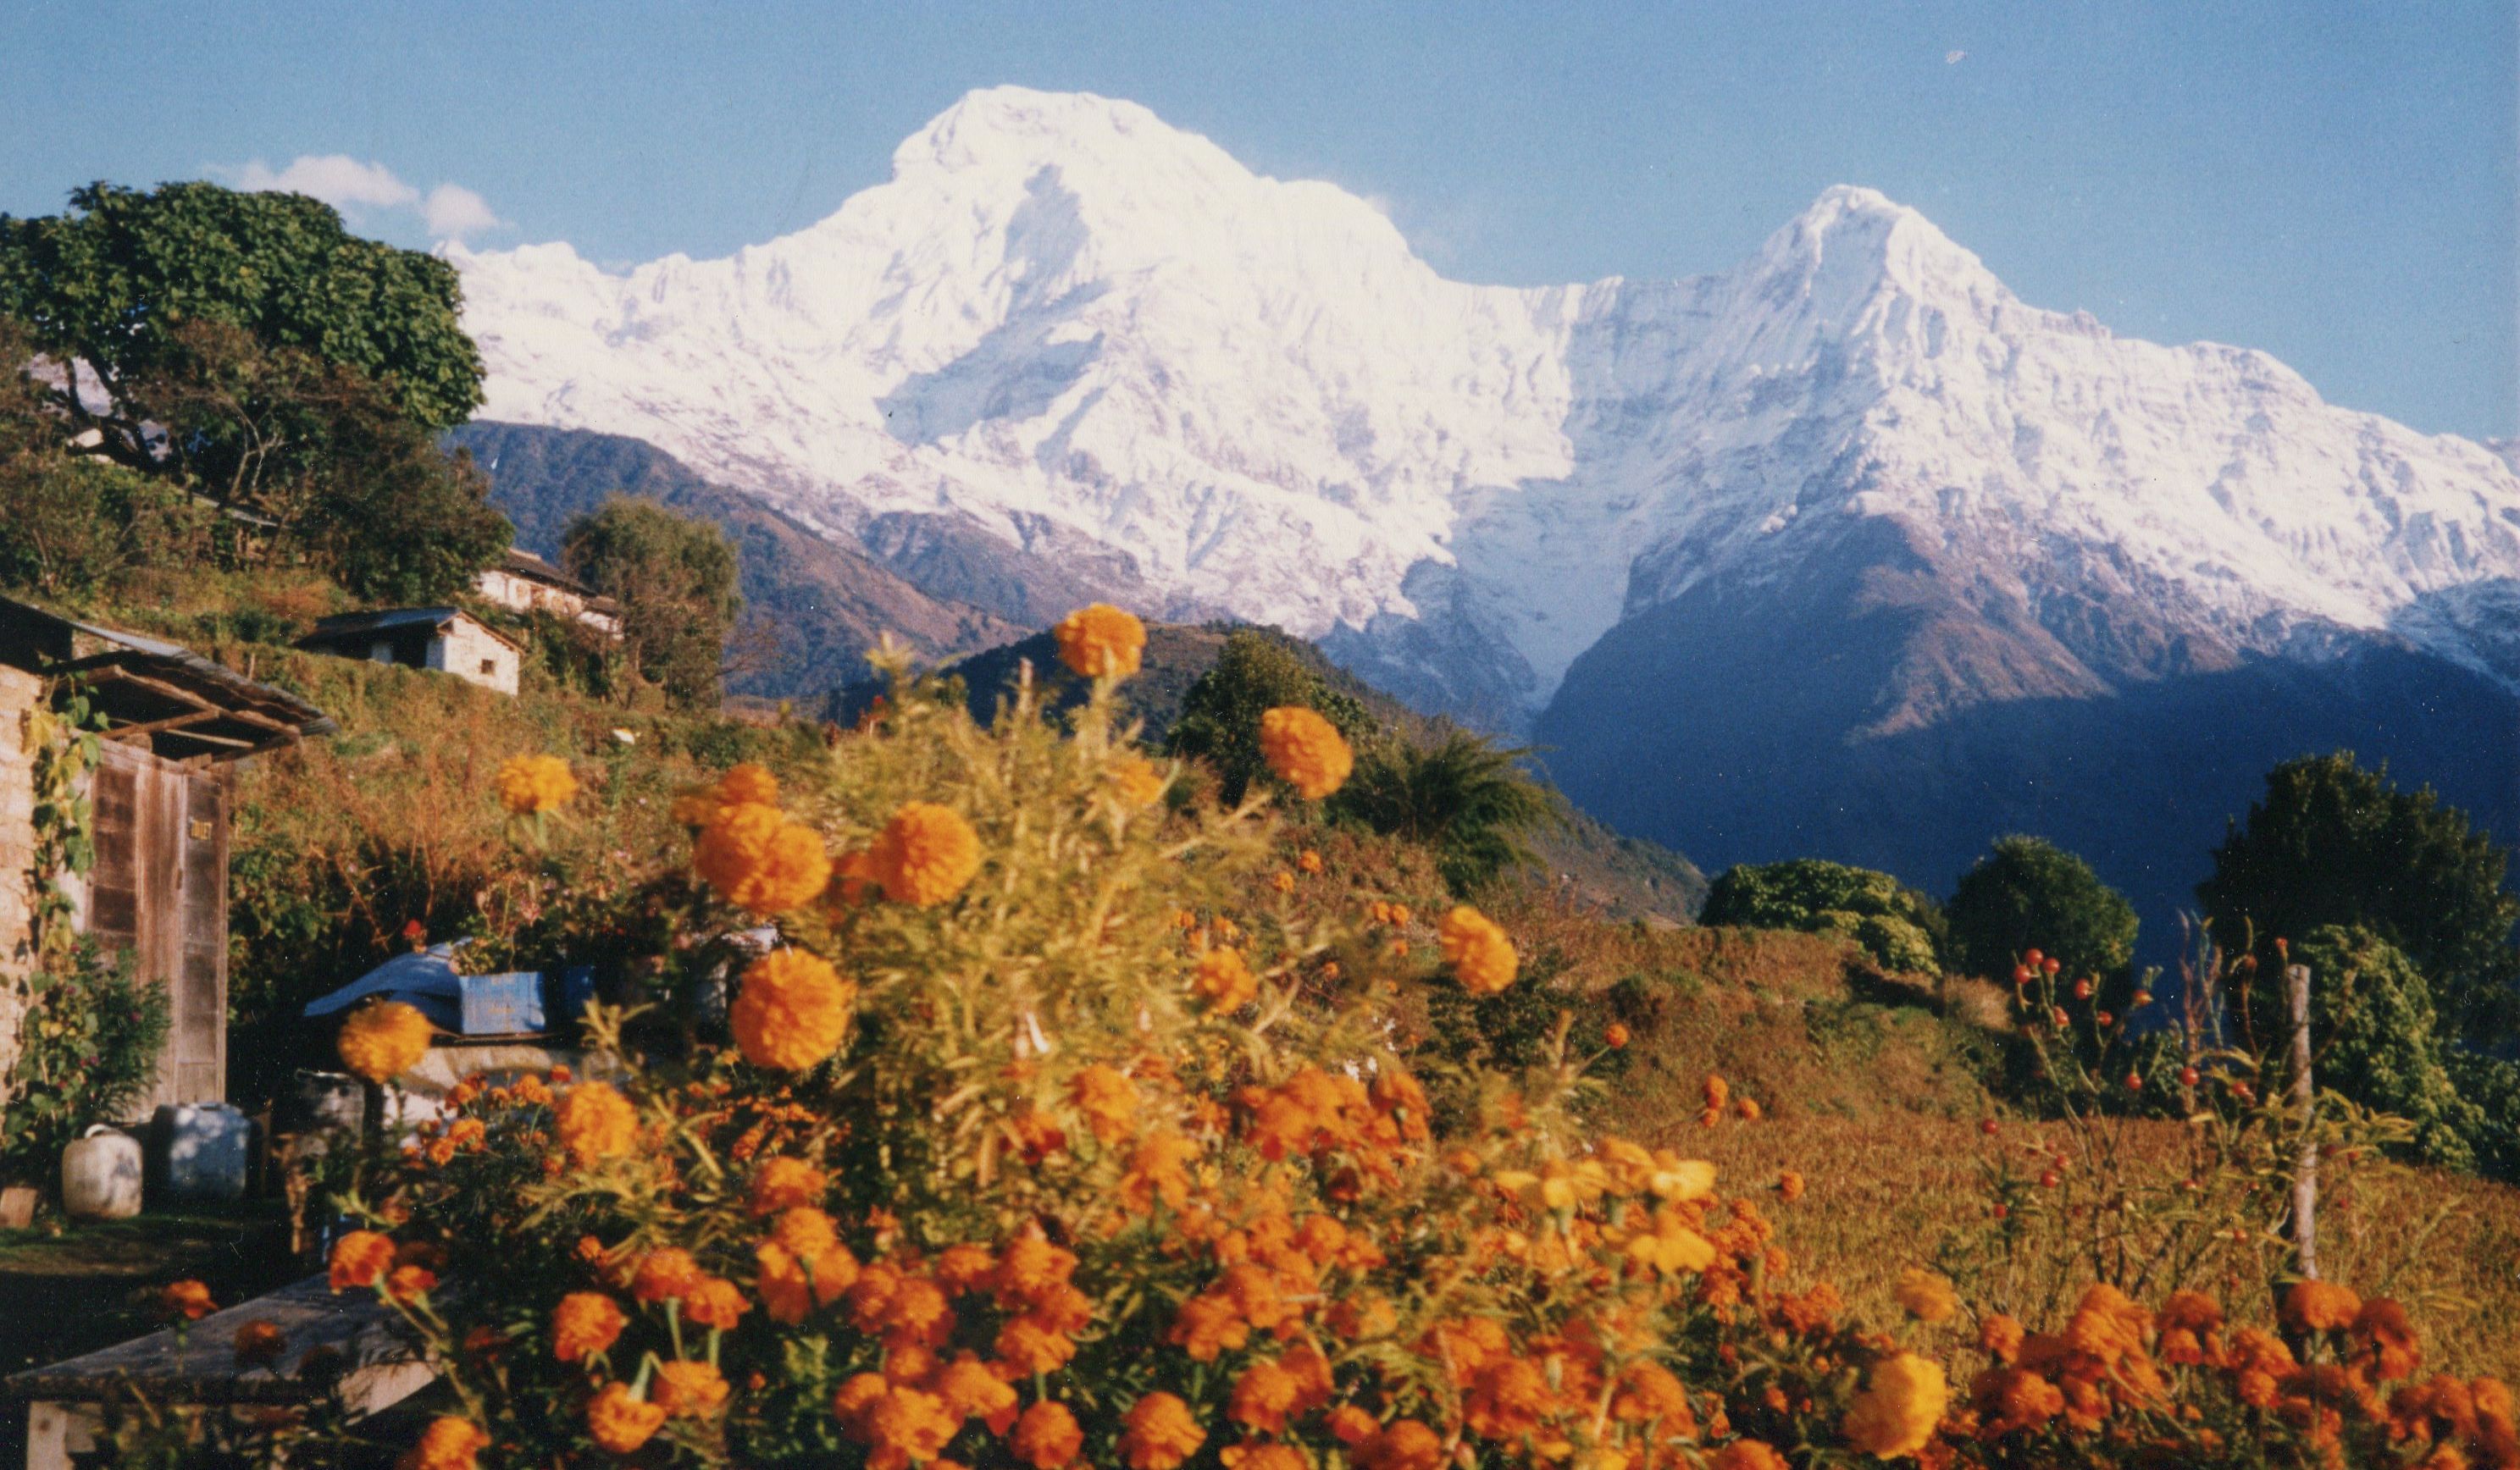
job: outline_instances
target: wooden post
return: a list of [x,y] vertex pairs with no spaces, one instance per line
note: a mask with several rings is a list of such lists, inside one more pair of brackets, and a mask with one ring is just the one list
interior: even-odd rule
[[2315,1110],[2310,1031],[2310,968],[2294,963],[2285,969],[2289,1029],[2290,1100],[2296,1105],[2304,1133],[2298,1156],[2291,1210],[2293,1238],[2300,1273],[2307,1279],[2318,1279],[2316,1236],[2318,1147],[2310,1131]]

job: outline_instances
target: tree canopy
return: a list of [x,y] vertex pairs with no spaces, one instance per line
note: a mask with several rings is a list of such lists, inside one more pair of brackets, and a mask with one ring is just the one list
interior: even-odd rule
[[159,469],[170,462],[210,483],[248,446],[236,426],[195,422],[188,433],[165,434],[176,414],[165,400],[174,384],[199,381],[203,342],[187,336],[188,324],[220,324],[240,335],[221,344],[223,358],[279,353],[277,372],[320,372],[300,359],[352,372],[376,385],[395,412],[427,431],[461,423],[481,401],[482,361],[459,324],[460,285],[453,267],[441,259],[350,235],[332,206],[297,195],[237,192],[202,182],[171,183],[148,192],[102,182],[74,191],[64,215],[0,219],[0,312],[27,325],[37,350],[55,361],[84,363],[103,401],[55,383],[51,399],[78,430],[97,430],[100,453],[132,468]]
[[726,645],[742,607],[736,551],[721,527],[683,515],[650,501],[616,497],[569,523],[562,535],[562,562],[570,572],[622,604],[623,637],[640,674],[662,686],[678,703],[695,707],[714,704],[719,699]]
[[2423,970],[2446,1024],[2474,1044],[2490,1046],[2510,1036],[2520,957],[2511,940],[2520,901],[2504,887],[2509,855],[2428,788],[2406,791],[2342,752],[2289,761],[2268,774],[2266,793],[2215,851],[2213,873],[2195,890],[2218,941],[2231,953],[2255,949],[2262,974],[2279,975],[2275,941],[2300,940],[2327,925],[2366,927]]
[[1989,979],[2007,976],[2023,954],[2034,948],[2058,960],[2064,972],[2114,982],[2124,981],[2131,969],[2138,924],[2137,913],[2124,897],[2102,882],[2087,861],[2036,836],[2008,835],[1998,839],[1989,853],[1963,874],[1946,908],[1949,969]]

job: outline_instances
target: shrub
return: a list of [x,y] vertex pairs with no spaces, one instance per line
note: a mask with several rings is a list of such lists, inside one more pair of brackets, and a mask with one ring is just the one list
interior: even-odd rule
[[2009,976],[2025,953],[2036,948],[2056,960],[2068,976],[2093,976],[2104,982],[2125,983],[2134,954],[2138,919],[2129,902],[2101,881],[2086,861],[2037,837],[2015,835],[1999,838],[1990,853],[1964,873],[1944,912],[1948,928],[1947,966],[1957,972],[1998,981]]
[[1717,877],[1699,913],[1700,924],[1794,930],[1838,935],[1854,941],[1886,969],[1906,973],[1934,973],[1938,967],[1934,936],[1943,922],[1931,900],[1884,873],[1819,860],[1796,860],[1773,865],[1738,865]]
[[722,528],[644,500],[616,497],[571,521],[562,534],[562,563],[577,577],[620,603],[623,635],[637,671],[686,707],[712,707],[718,702],[727,643],[742,605],[735,549]]
[[1520,774],[1513,763],[1524,751],[1501,749],[1486,738],[1461,731],[1447,731],[1429,747],[1395,741],[1370,751],[1335,799],[1336,814],[1430,850],[1447,884],[1457,896],[1468,897],[1500,879],[1508,870],[1537,861],[1522,838],[1559,816],[1546,791]]
[[63,958],[22,980],[26,1006],[21,1018],[15,1064],[7,1075],[7,1102],[0,1110],[0,1168],[22,1180],[56,1182],[61,1150],[92,1123],[121,1121],[152,1087],[172,1019],[165,988],[135,980],[126,956],[117,963],[82,935]]
[[1253,781],[1274,781],[1261,751],[1259,735],[1262,712],[1275,707],[1307,706],[1327,717],[1352,745],[1368,745],[1374,733],[1372,719],[1358,700],[1330,688],[1275,636],[1257,629],[1238,629],[1228,635],[1215,665],[1192,686],[1167,736],[1168,753],[1202,759],[1216,774],[1223,799],[1230,805],[1240,801]]
[[2312,1020],[2318,1083],[2364,1105],[2405,1119],[2413,1129],[2410,1151],[2426,1163],[2472,1171],[2492,1125],[2483,1109],[2460,1093],[2439,1030],[2428,981],[2405,955],[2368,928],[2325,926],[2291,951],[2291,958],[2312,969]]

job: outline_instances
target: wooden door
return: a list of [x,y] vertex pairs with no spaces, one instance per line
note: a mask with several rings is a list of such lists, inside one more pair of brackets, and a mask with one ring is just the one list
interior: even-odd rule
[[135,975],[168,987],[173,1021],[155,1086],[141,1107],[144,1113],[161,1103],[221,1100],[224,1096],[227,986],[227,809],[225,778],[219,770],[182,768],[132,746],[110,742],[90,779],[97,862],[85,884],[84,928],[112,955],[130,954]]

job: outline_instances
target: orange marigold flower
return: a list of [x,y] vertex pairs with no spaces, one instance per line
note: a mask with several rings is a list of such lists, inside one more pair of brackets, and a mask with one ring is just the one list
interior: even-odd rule
[[1759,1120],[1763,1111],[1761,1106],[1754,1098],[1746,1097],[1737,1098],[1734,1104],[1734,1110],[1736,1117],[1745,1122],[1754,1122]]
[[1763,1441],[1743,1439],[1727,1444],[1709,1462],[1710,1470],[1790,1470],[1789,1464],[1778,1450]]
[[702,1279],[682,1299],[681,1314],[688,1320],[699,1326],[725,1330],[736,1327],[741,1317],[750,1307],[737,1284],[722,1277],[709,1276]]
[[1780,1196],[1788,1203],[1801,1199],[1805,1193],[1807,1186],[1804,1177],[1798,1172],[1786,1169],[1780,1173],[1777,1187]]
[[196,1320],[210,1314],[215,1308],[209,1289],[201,1280],[186,1278],[163,1286],[159,1294],[159,1309],[165,1316]]
[[1193,978],[1193,988],[1215,1013],[1223,1015],[1238,1010],[1257,995],[1257,982],[1240,951],[1220,947],[1206,952],[1197,961]]
[[1915,1268],[1910,1268],[1902,1271],[1893,1293],[1894,1299],[1912,1315],[1923,1322],[1939,1323],[1950,1319],[1957,1312],[1958,1300],[1951,1281],[1937,1273]]
[[648,1252],[640,1259],[632,1283],[633,1296],[644,1304],[682,1298],[696,1288],[703,1276],[690,1253],[678,1248],[668,1247]]
[[1535,1432],[1552,1405],[1554,1394],[1541,1365],[1525,1358],[1508,1357],[1490,1361],[1478,1368],[1463,1405],[1463,1419],[1471,1431],[1489,1440],[1511,1440]]
[[729,1398],[729,1387],[716,1366],[705,1361],[672,1361],[659,1364],[653,1382],[653,1403],[667,1414],[675,1417],[698,1418],[713,1414]]
[[966,1355],[937,1369],[929,1387],[955,1415],[962,1418],[979,1418],[990,1422],[994,1433],[1003,1433],[1012,1418],[1018,1399],[1012,1387],[973,1357]]
[[1708,1074],[1701,1089],[1706,1110],[1720,1114],[1728,1105],[1731,1094],[1730,1084],[1718,1074]]
[[1171,780],[1163,769],[1142,756],[1127,756],[1114,761],[1109,769],[1108,778],[1115,792],[1125,805],[1135,808],[1148,807],[1161,798]]
[[1199,1448],[1206,1437],[1185,1401],[1169,1393],[1157,1392],[1141,1397],[1124,1415],[1119,1453],[1130,1470],[1175,1470]]
[[555,1124],[561,1142],[583,1168],[608,1158],[630,1152],[637,1144],[638,1123],[636,1110],[627,1098],[607,1083],[589,1082],[575,1086],[562,1097],[556,1110]]
[[1928,1443],[1948,1403],[1948,1383],[1939,1364],[1912,1353],[1900,1353],[1874,1362],[1868,1381],[1841,1422],[1841,1431],[1855,1447],[1883,1459],[1914,1454]]
[[489,1435],[477,1425],[460,1417],[441,1415],[431,1421],[409,1455],[401,1462],[410,1470],[475,1470],[478,1451],[491,1444]]
[[2045,1425],[2066,1409],[2065,1394],[2053,1383],[2036,1373],[2006,1366],[1983,1373],[1973,1383],[1972,1407],[1979,1416],[1985,1433],[1992,1437]]
[[1205,1293],[1186,1300],[1178,1311],[1167,1340],[1183,1348],[1192,1359],[1203,1362],[1213,1361],[1222,1351],[1238,1350],[1248,1341],[1250,1325],[1231,1300]]
[[1147,633],[1138,617],[1107,603],[1095,603],[1068,613],[1052,628],[1060,661],[1076,673],[1087,678],[1131,676],[1139,671]]
[[1684,1386],[1669,1370],[1649,1360],[1633,1363],[1620,1374],[1610,1408],[1613,1417],[1625,1422],[1659,1422],[1664,1434],[1694,1434],[1694,1423]]
[[375,1231],[353,1230],[338,1239],[330,1256],[329,1283],[336,1292],[346,1288],[374,1286],[392,1268],[395,1256],[394,1244],[389,1237]]
[[526,815],[543,813],[563,807],[580,789],[567,761],[551,755],[518,755],[503,763],[496,776],[497,794],[503,807],[512,814]]
[[2307,1280],[2294,1284],[2285,1295],[2280,1312],[2280,1320],[2287,1329],[2296,1333],[2308,1333],[2342,1329],[2350,1326],[2362,1309],[2361,1298],[2353,1290],[2339,1283],[2317,1280]]
[[1353,767],[1353,752],[1334,725],[1316,711],[1304,706],[1285,706],[1268,709],[1262,716],[1260,737],[1262,753],[1271,770],[1307,800],[1319,800],[1336,791],[1346,780]]
[[866,1437],[877,1446],[877,1454],[870,1459],[870,1465],[896,1466],[909,1461],[934,1459],[959,1429],[961,1422],[937,1396],[916,1389],[893,1386],[864,1410],[859,1420]]
[[389,1273],[386,1283],[386,1295],[396,1303],[408,1303],[426,1295],[436,1287],[438,1280],[433,1271],[416,1265],[405,1265],[397,1268]]
[[731,903],[762,917],[804,904],[822,892],[829,882],[832,866],[822,835],[811,827],[788,820],[779,808],[764,803],[741,802],[716,807],[695,845],[695,870]]
[[339,1057],[352,1072],[379,1085],[417,1064],[428,1050],[433,1029],[427,1016],[415,1007],[397,1001],[360,1005],[344,1020],[337,1044]]
[[265,1319],[254,1319],[242,1324],[233,1336],[234,1357],[240,1365],[269,1365],[277,1361],[286,1347],[287,1335],[277,1324]]
[[1299,852],[1296,865],[1307,875],[1317,875],[1324,871],[1325,866],[1323,857],[1317,850],[1306,848]]
[[715,785],[712,793],[719,804],[751,804],[769,805],[777,803],[780,787],[775,775],[758,763],[745,762],[736,765],[723,774]]
[[1354,1457],[1361,1470],[1436,1470],[1448,1460],[1443,1441],[1425,1423],[1405,1417],[1395,1421],[1356,1448]]
[[1137,1086],[1124,1074],[1107,1064],[1094,1063],[1072,1076],[1069,1085],[1070,1098],[1086,1118],[1096,1136],[1107,1144],[1128,1136],[1140,1101]]
[[743,972],[741,992],[729,1011],[729,1023],[743,1056],[757,1066],[796,1072],[814,1066],[832,1054],[847,1035],[854,1008],[856,986],[841,978],[828,961],[806,950],[782,946],[754,960]]
[[2390,1298],[2375,1298],[2365,1302],[2348,1331],[2356,1350],[2356,1358],[2380,1381],[2408,1379],[2422,1362],[2417,1336],[2402,1306]]
[[872,1372],[863,1372],[846,1379],[834,1393],[832,1403],[834,1415],[854,1438],[867,1439],[866,1421],[876,1407],[891,1390],[892,1384],[883,1374]]
[[1301,1398],[1302,1384],[1278,1362],[1264,1359],[1248,1365],[1236,1381],[1228,1410],[1229,1417],[1252,1431],[1274,1435],[1284,1433],[1288,1412],[1294,1410]]
[[1437,931],[1442,958],[1466,991],[1482,995],[1501,993],[1512,983],[1519,963],[1515,950],[1502,928],[1470,906],[1456,906],[1441,922]]
[[1027,1305],[1067,1284],[1079,1263],[1076,1255],[1033,1233],[1019,1234],[1003,1249],[993,1282],[1002,1306]]
[[824,1173],[802,1160],[786,1157],[775,1157],[764,1161],[755,1172],[748,1195],[749,1210],[757,1217],[771,1215],[793,1207],[819,1204],[827,1192],[828,1182]]
[[981,853],[977,835],[967,820],[949,808],[928,802],[907,802],[894,814],[871,849],[878,877],[889,900],[926,907],[945,902],[966,887],[980,869]]
[[1604,1030],[1604,1041],[1608,1047],[1614,1049],[1624,1048],[1631,1041],[1631,1031],[1624,1023],[1612,1022]]
[[580,1361],[608,1351],[626,1326],[626,1316],[611,1298],[601,1293],[581,1292],[565,1295],[553,1313],[552,1351],[554,1358],[564,1362]]
[[1136,1214],[1150,1213],[1157,1198],[1170,1209],[1179,1210],[1187,1205],[1192,1182],[1187,1165],[1198,1155],[1197,1145],[1182,1136],[1168,1131],[1151,1134],[1143,1138],[1132,1152],[1119,1188],[1123,1207]]
[[667,1413],[662,1406],[635,1399],[627,1385],[609,1381],[586,1408],[589,1433],[600,1447],[617,1455],[628,1455],[643,1447],[663,1423]]
[[2000,1362],[2009,1363],[2019,1356],[2024,1339],[2024,1330],[2018,1320],[2000,1313],[1990,1313],[1980,1320],[1978,1343],[1981,1350]]
[[1073,1358],[1076,1350],[1073,1340],[1065,1334],[1052,1329],[1028,1314],[1015,1316],[1003,1324],[992,1345],[1002,1368],[1019,1376],[1056,1371]]
[[1045,1399],[1025,1409],[1016,1425],[1010,1446],[1015,1455],[1038,1470],[1060,1470],[1073,1461],[1082,1445],[1082,1432],[1071,1411],[1062,1403]]
[[951,1294],[961,1295],[990,1288],[996,1279],[998,1265],[996,1257],[984,1246],[966,1243],[950,1247],[938,1256],[932,1266],[932,1271],[937,1281]]
[[1311,1470],[1310,1462],[1302,1451],[1293,1446],[1249,1442],[1222,1448],[1218,1457],[1227,1470]]

